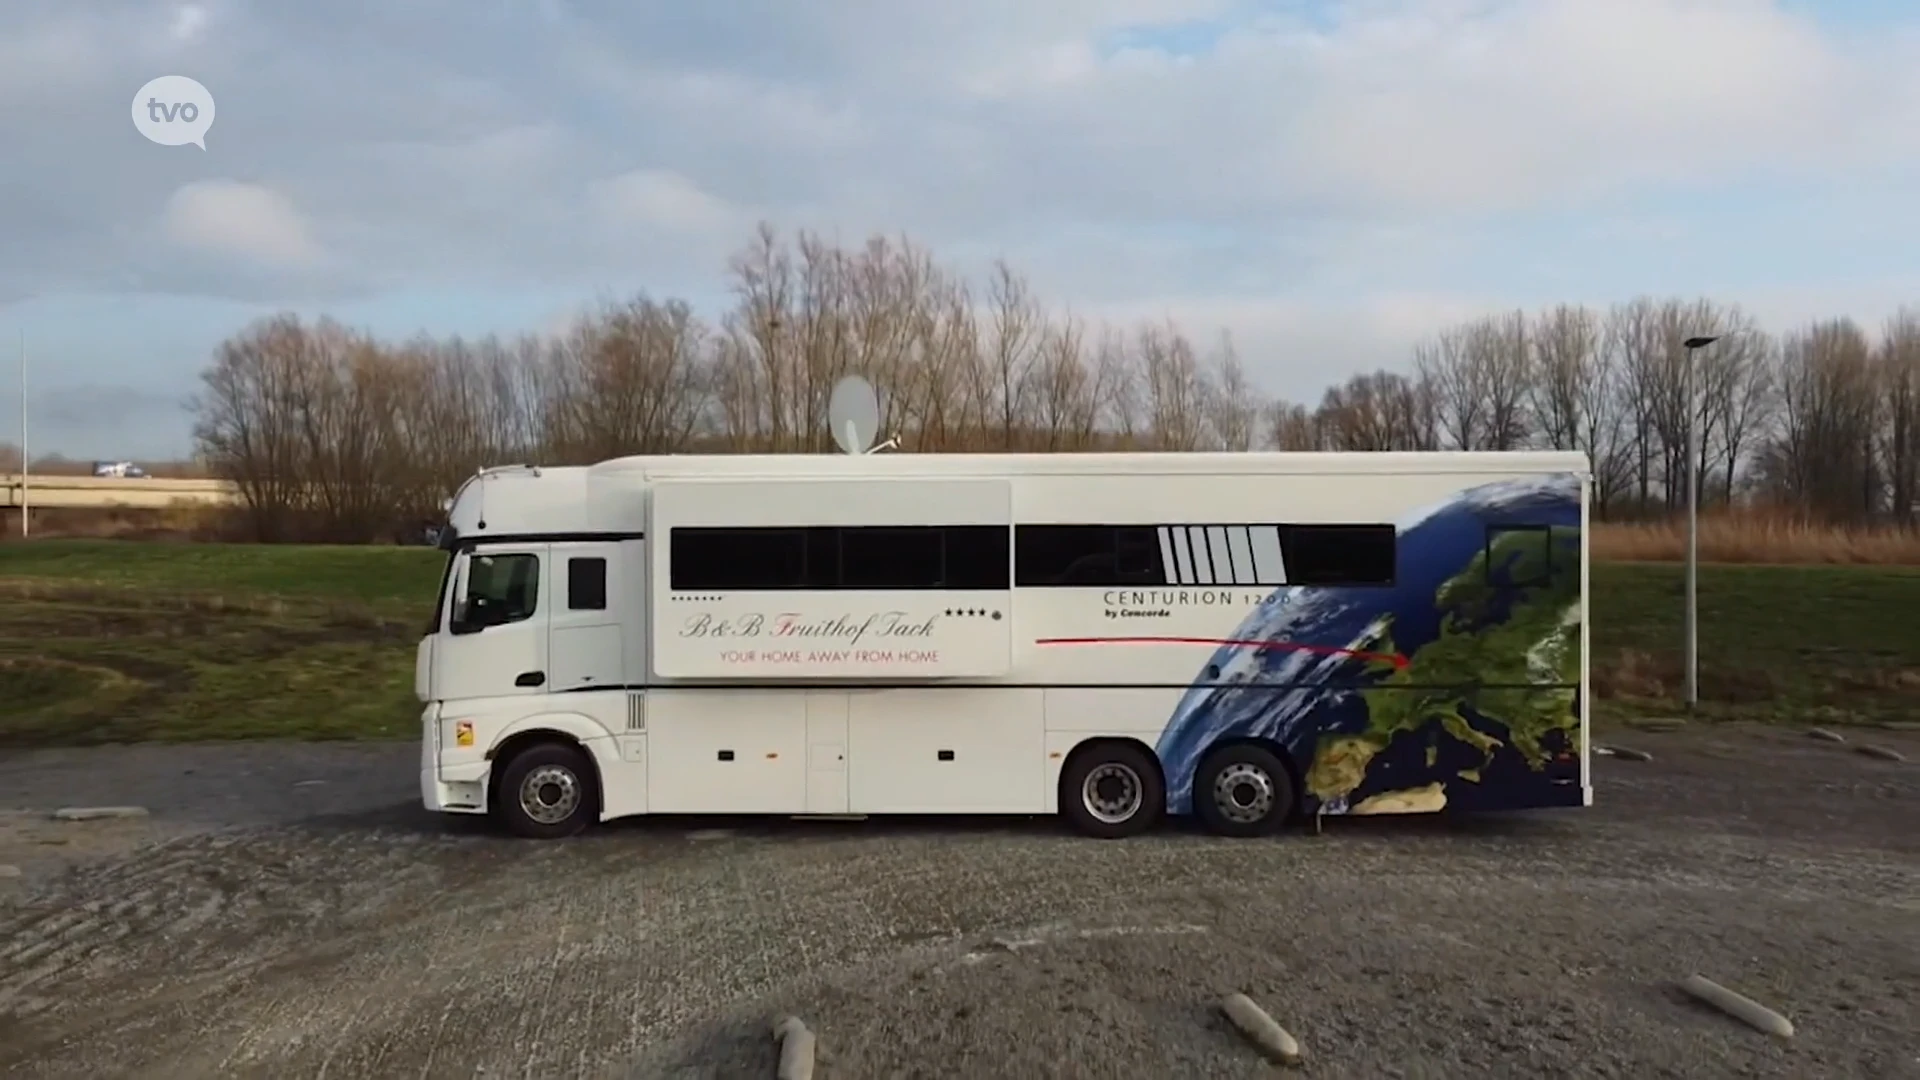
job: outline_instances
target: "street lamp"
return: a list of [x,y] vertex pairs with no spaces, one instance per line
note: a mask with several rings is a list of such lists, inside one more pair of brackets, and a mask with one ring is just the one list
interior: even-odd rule
[[25,332],[23,327],[19,334],[19,392],[20,450],[21,458],[19,480],[20,537],[25,540],[30,534],[30,451],[28,427],[27,380],[27,360],[25,344]]
[[1686,407],[1687,545],[1685,564],[1685,702],[1689,712],[1698,705],[1698,637],[1697,590],[1698,566],[1698,486],[1699,434],[1696,420],[1695,381],[1695,352],[1719,340],[1720,335],[1690,337],[1681,342],[1686,351],[1685,389]]

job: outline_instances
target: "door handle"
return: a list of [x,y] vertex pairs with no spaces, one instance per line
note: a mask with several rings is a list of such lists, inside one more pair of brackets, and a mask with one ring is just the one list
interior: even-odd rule
[[519,687],[537,687],[543,685],[546,677],[543,671],[532,671],[520,674],[515,681],[515,685]]

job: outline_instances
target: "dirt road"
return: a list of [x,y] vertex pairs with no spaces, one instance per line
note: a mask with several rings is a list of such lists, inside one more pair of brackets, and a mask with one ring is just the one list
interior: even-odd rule
[[[1920,764],[1920,736],[1875,732],[1910,762],[1885,763],[1787,733],[1721,730],[1635,736],[1652,763],[1600,761],[1598,807],[1538,817],[1348,821],[1266,842],[1229,842],[1180,832],[1112,844],[1078,840],[1045,823],[724,823],[675,820],[619,826],[559,845],[518,842],[433,820],[413,807],[414,746],[147,747],[20,755],[0,761],[0,805],[31,812],[0,818],[0,862],[21,870],[0,882],[0,1069],[26,1076],[772,1077],[771,1018],[795,1011],[820,1034],[823,1077],[1252,1077],[1270,1072],[1212,1011],[1221,994],[1246,990],[1302,1040],[1312,1077],[1920,1077]],[[1670,984],[1697,971],[1786,1012],[1798,1033],[1778,1042],[1682,999]],[[74,803],[144,803],[148,821],[48,824],[44,810]]]

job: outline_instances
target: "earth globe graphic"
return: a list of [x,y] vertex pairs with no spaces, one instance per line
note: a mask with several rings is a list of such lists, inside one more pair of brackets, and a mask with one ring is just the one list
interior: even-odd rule
[[1579,479],[1570,473],[1473,486],[1395,521],[1398,536],[1395,581],[1379,587],[1279,587],[1258,605],[1204,665],[1174,711],[1156,746],[1166,772],[1169,813],[1189,813],[1195,774],[1206,751],[1221,739],[1258,738],[1277,742],[1296,766],[1309,811],[1332,814],[1402,810],[1580,804],[1581,510]]

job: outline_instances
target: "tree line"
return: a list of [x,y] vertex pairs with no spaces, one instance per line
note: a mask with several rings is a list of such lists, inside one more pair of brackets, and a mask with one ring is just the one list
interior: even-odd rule
[[[999,262],[981,283],[969,282],[909,240],[877,237],[850,249],[804,233],[789,239],[764,226],[729,263],[733,307],[707,320],[682,301],[645,295],[601,302],[558,334],[384,341],[336,322],[281,315],[252,324],[218,347],[194,402],[196,451],[209,470],[237,484],[253,539],[357,542],[401,535],[438,515],[441,501],[480,466],[518,462],[575,465],[627,454],[831,452],[823,415],[832,385],[847,373],[865,374],[882,392],[882,432],[907,452],[1287,450],[1579,449],[1594,461],[1596,513],[1612,520],[1664,515],[1684,500],[1689,415],[1697,426],[1703,504],[1753,503],[1823,522],[1913,521],[1920,498],[1920,309],[1904,310],[1873,335],[1844,317],[1773,335],[1745,310],[1710,300],[1638,298],[1602,310],[1576,305],[1493,314],[1448,328],[1416,346],[1405,368],[1352,375],[1312,402],[1288,402],[1260,391],[1229,336],[1202,346],[1169,321],[1104,326],[1044,305],[1016,270]],[[1693,335],[1721,338],[1690,356],[1681,343]]]

